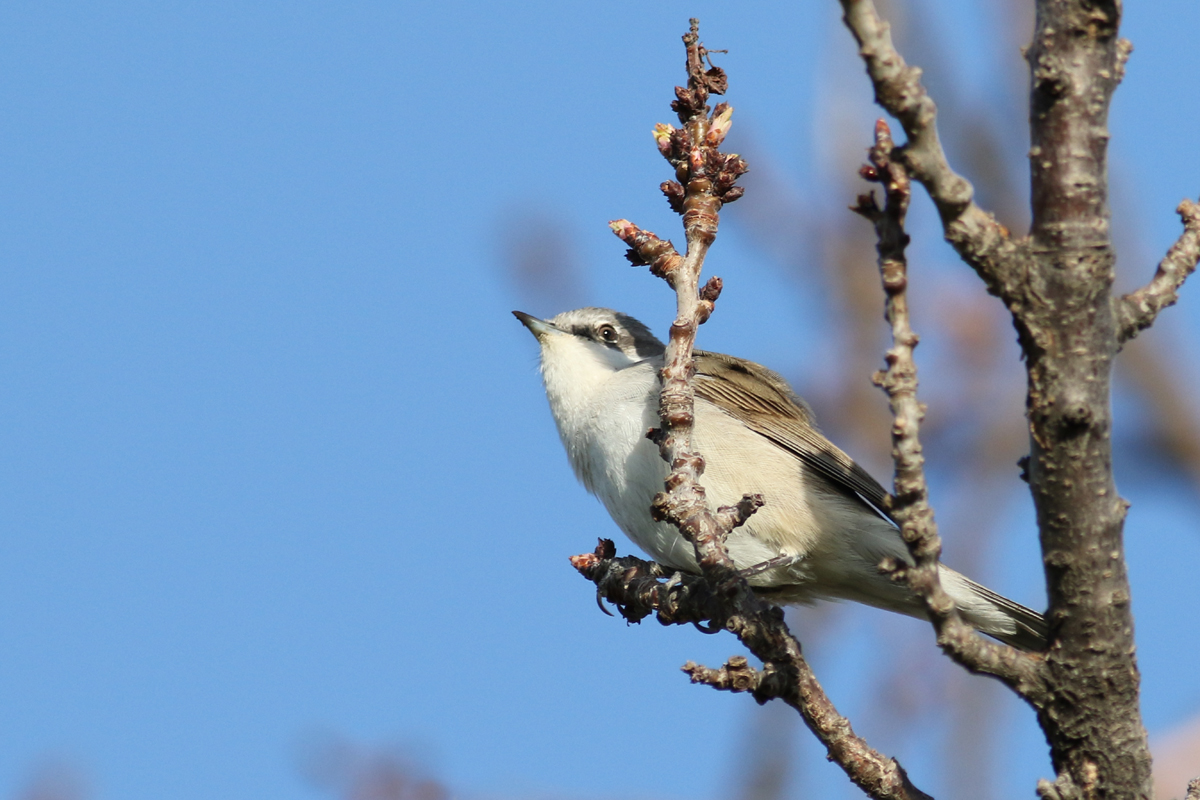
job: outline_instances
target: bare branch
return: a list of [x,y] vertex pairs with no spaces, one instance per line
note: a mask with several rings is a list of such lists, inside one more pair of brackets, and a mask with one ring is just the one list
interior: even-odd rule
[[722,103],[710,112],[707,102],[710,93],[724,93],[726,80],[720,68],[703,69],[708,52],[700,42],[695,18],[686,36],[688,87],[676,87],[673,106],[683,126],[657,125],[654,135],[660,151],[675,168],[677,180],[664,183],[662,189],[673,209],[682,215],[688,249],[681,258],[672,246],[623,219],[611,224],[613,231],[631,246],[630,261],[647,264],[676,291],[677,307],[661,372],[660,429],[650,434],[671,470],[650,511],[656,519],[670,521],[694,547],[703,578],[675,575],[664,581],[661,566],[629,557],[615,560],[612,542],[602,541],[594,554],[573,557],[572,564],[597,585],[599,596],[615,603],[625,619],[639,620],[653,612],[663,624],[712,621],[711,632],[724,628],[734,633],[765,665],[760,674],[736,658],[720,671],[688,665],[694,680],[723,688],[753,691],[760,702],[779,696],[795,708],[853,782],[875,799],[927,798],[911,784],[899,765],[870,748],[838,713],[821,688],[785,624],[782,611],[755,595],[724,547],[727,535],[763,505],[763,498],[746,494],[738,504],[711,511],[700,482],[706,462],[693,448],[694,394],[692,385],[694,340],[699,326],[708,319],[721,290],[720,279],[710,279],[701,290],[699,279],[706,253],[716,236],[719,208],[742,194],[734,181],[747,170],[741,158],[717,150],[729,128],[732,108]]
[[683,668],[697,681],[725,690],[750,692],[761,703],[777,697],[798,711],[833,761],[868,795],[879,800],[919,800],[929,797],[913,786],[898,763],[871,748],[852,728],[824,692],[785,623],[782,610],[740,590],[746,581],[718,584],[710,578],[670,572],[658,564],[630,556],[616,558],[612,541],[602,540],[594,553],[572,557],[571,561],[584,577],[596,584],[599,597],[614,604],[625,619],[635,623],[653,614],[662,625],[715,623],[708,631],[719,629],[719,620],[763,663],[763,670],[750,670],[744,659],[732,658],[722,670],[710,670],[690,663]]
[[1200,258],[1200,205],[1185,198],[1177,208],[1185,229],[1177,241],[1172,245],[1158,267],[1155,275],[1147,285],[1118,299],[1115,311],[1119,343],[1124,343],[1135,337],[1138,333],[1151,325],[1161,310],[1176,303],[1178,299],[1177,291],[1196,268]]
[[886,354],[887,370],[876,374],[873,381],[887,393],[893,415],[892,454],[895,467],[894,490],[888,507],[916,564],[910,567],[894,562],[887,567],[895,580],[902,581],[923,601],[943,652],[970,671],[995,676],[1037,706],[1045,694],[1035,658],[1008,646],[988,642],[961,618],[950,595],[942,587],[939,575],[941,543],[928,494],[919,430],[925,411],[917,396],[917,368],[912,354],[920,339],[911,328],[908,309],[905,217],[911,197],[911,185],[906,167],[895,159],[896,151],[887,123],[880,118],[875,126],[875,142],[869,152],[870,163],[859,170],[862,177],[885,186],[885,208],[879,208],[873,193],[859,196],[854,211],[873,222],[877,236],[878,265],[886,297],[885,317],[892,326],[893,347]]
[[872,0],[840,0],[844,13],[843,20],[856,39],[875,91],[876,101],[902,124],[908,139],[897,155],[913,178],[925,187],[938,210],[946,238],[983,279],[989,291],[1011,304],[1023,296],[1018,259],[1023,256],[1023,247],[1013,241],[1007,229],[974,203],[971,183],[951,169],[943,150],[936,129],[936,105],[920,82],[921,70],[907,65],[892,43],[889,25],[879,16]]
[[[684,127],[658,126],[655,136],[662,153],[675,168],[679,184],[666,183],[668,198],[676,198],[682,217],[688,249],[681,259],[659,257],[657,273],[676,291],[677,311],[666,350],[660,404],[662,431],[657,440],[662,457],[671,467],[664,492],[656,496],[653,508],[656,517],[671,521],[696,548],[697,558],[706,576],[721,582],[737,575],[723,542],[730,531],[763,503],[760,499],[739,504],[746,514],[714,514],[708,507],[700,480],[705,466],[703,457],[693,449],[694,395],[691,380],[694,343],[698,327],[708,318],[722,286],[718,279],[707,284],[702,298],[698,281],[708,249],[716,237],[719,210],[736,177],[746,170],[742,160],[719,153],[718,147],[728,130],[732,109],[723,103],[709,117],[708,94],[724,92],[725,76],[717,67],[704,71],[705,49],[699,40],[697,20],[692,20],[691,30],[683,37],[687,50],[688,88],[676,87],[676,100],[671,104]],[[630,242],[626,228],[617,233]],[[740,593],[750,595],[749,586],[743,586]]]
[[682,259],[670,241],[661,239],[651,232],[643,230],[627,220],[621,219],[610,222],[610,227],[616,235],[630,246],[625,257],[635,266],[649,266],[652,274],[665,279],[677,269]]
[[660,124],[655,128],[655,139],[661,153],[675,169],[676,179],[661,186],[672,207],[682,215],[687,247],[682,257],[671,244],[623,219],[609,223],[615,233],[630,246],[629,259],[636,264],[647,264],[675,290],[678,305],[661,372],[660,429],[652,433],[664,460],[672,466],[663,491],[655,497],[650,513],[657,519],[670,521],[696,549],[697,559],[705,576],[714,583],[734,586],[731,596],[754,597],[747,583],[739,577],[724,545],[727,534],[762,506],[762,497],[747,496],[737,505],[712,512],[699,481],[705,467],[703,456],[693,450],[694,393],[691,381],[695,335],[700,324],[707,320],[721,291],[721,280],[713,278],[700,290],[699,278],[708,248],[715,239],[720,206],[741,196],[735,180],[746,171],[745,162],[735,155],[722,154],[718,149],[729,130],[733,108],[722,102],[711,112],[707,102],[710,95],[724,93],[727,81],[720,67],[703,68],[708,52],[699,39],[697,19],[691,19],[691,29],[683,38],[687,53],[688,87],[676,87],[672,106],[683,127]]
[[693,683],[703,683],[716,689],[734,692],[756,692],[764,683],[765,673],[750,666],[748,660],[743,656],[731,656],[724,666],[716,670],[708,668],[690,661],[681,669],[689,675]]

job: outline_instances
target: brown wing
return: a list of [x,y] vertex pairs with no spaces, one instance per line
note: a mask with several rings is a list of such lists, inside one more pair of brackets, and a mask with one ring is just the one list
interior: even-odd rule
[[874,478],[817,430],[812,413],[781,376],[757,364],[718,353],[695,351],[697,372],[693,385],[698,396],[714,404],[778,446],[798,457],[804,464],[839,488],[857,495],[890,519],[884,504],[889,494]]

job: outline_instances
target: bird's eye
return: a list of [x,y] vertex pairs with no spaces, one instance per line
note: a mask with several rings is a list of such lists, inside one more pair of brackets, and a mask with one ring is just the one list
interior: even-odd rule
[[618,335],[616,330],[612,325],[604,324],[597,329],[598,336],[603,341],[607,343],[615,343],[618,339]]

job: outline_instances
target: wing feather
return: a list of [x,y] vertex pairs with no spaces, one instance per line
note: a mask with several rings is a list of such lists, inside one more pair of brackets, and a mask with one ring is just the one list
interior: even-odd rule
[[798,457],[805,465],[840,489],[858,496],[885,517],[892,519],[885,509],[888,492],[865,470],[818,431],[811,411],[780,375],[758,364],[718,353],[696,351],[696,372],[694,387],[697,395],[717,406],[778,446]]

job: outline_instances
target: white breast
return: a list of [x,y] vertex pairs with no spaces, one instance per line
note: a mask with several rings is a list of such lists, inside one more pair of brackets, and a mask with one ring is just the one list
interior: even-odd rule
[[[655,560],[678,569],[697,571],[693,548],[671,524],[653,522],[648,512],[654,495],[662,489],[668,470],[655,445],[646,438],[647,430],[658,426],[659,363],[647,362],[615,370],[602,352],[569,336],[553,337],[545,342],[545,348],[569,348],[570,352],[543,352],[543,375],[552,411],[570,461],[578,478],[605,506],[616,523],[633,542]],[[761,486],[735,487],[733,476],[791,469],[790,480],[798,483],[798,464],[781,451],[757,460],[750,470],[736,460],[740,436],[755,437],[758,449],[766,442],[707,402],[697,400],[696,444],[708,459],[709,468],[702,480],[712,506],[735,503],[745,492],[763,491]],[[781,536],[760,535],[785,523],[780,515],[796,505],[778,498],[768,501],[768,513],[759,512],[760,524],[737,530],[727,543],[737,566],[745,568],[765,561],[789,550],[780,546]]]

